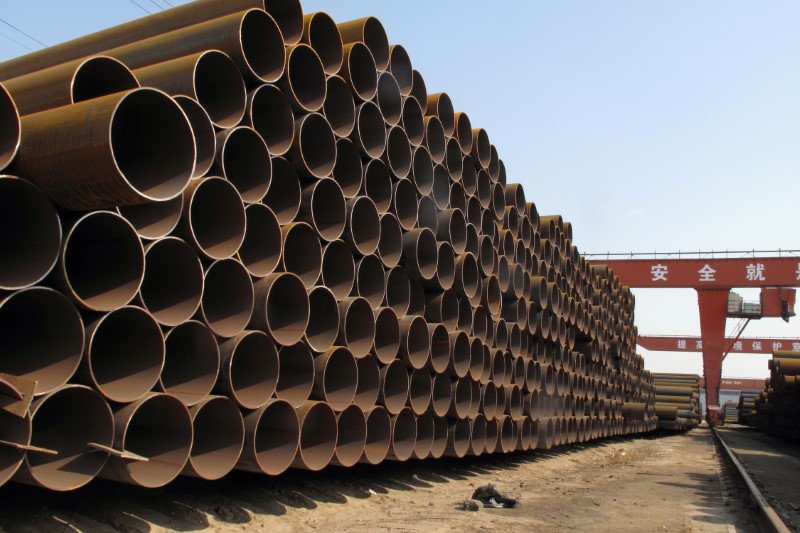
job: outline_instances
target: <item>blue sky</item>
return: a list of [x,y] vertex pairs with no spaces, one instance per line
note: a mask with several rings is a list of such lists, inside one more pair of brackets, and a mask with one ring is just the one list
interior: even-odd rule
[[[800,41],[797,35],[800,3],[790,0],[763,2],[728,0],[645,2],[632,0],[523,2],[344,0],[308,0],[302,3],[306,12],[325,10],[339,22],[372,14],[382,20],[391,42],[403,44],[432,92],[447,91],[457,109],[468,113],[474,126],[485,127],[505,163],[510,181],[520,182],[544,215],[558,213],[574,223],[575,242],[582,251],[597,252],[800,248],[796,202],[800,192]],[[7,3],[0,18],[50,45],[145,15],[131,0],[41,0]],[[637,290],[637,323],[642,334],[700,334],[696,298],[692,290]],[[660,371],[701,371],[700,355],[645,353],[648,367]],[[727,376],[767,376],[765,356],[731,356],[722,373]],[[800,318],[787,325],[776,318],[750,324],[744,335],[800,337]],[[0,35],[0,61],[26,53],[25,49]],[[0,22],[0,32],[35,49],[41,47]],[[134,0],[152,12],[164,0]],[[740,291],[746,298],[757,299],[757,292]]]

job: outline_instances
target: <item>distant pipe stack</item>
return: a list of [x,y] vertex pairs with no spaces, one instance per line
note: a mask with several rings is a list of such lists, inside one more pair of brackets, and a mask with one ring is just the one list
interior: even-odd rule
[[771,358],[768,362],[770,377],[765,380],[765,388],[755,396],[749,394],[740,399],[741,411],[740,419],[744,423],[770,434],[794,440],[800,440],[800,352],[796,351],[774,350]]
[[701,418],[699,395],[700,386],[699,384],[700,376],[695,374],[657,373],[652,373],[655,396],[655,412],[658,417],[658,429],[677,430],[677,431],[688,430],[699,425]]
[[[56,490],[74,490],[98,476],[148,487],[161,487],[181,475],[217,480],[234,468],[276,476],[291,467],[317,471],[327,466],[533,450],[656,429],[661,381],[645,371],[635,350],[634,297],[606,267],[589,265],[573,242],[572,225],[558,216],[542,216],[519,184],[507,183],[505,167],[485,130],[474,126],[445,93],[429,94],[403,46],[390,44],[381,22],[373,16],[337,24],[326,13],[303,14],[299,0],[200,0],[0,64],[0,172],[0,276],[0,332],[5,348],[0,361],[0,485],[12,479]],[[667,424],[688,425],[693,420],[682,380],[679,408]]]

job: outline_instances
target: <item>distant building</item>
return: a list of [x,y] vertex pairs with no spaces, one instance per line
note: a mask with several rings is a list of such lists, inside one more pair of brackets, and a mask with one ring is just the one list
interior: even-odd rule
[[[759,392],[764,389],[765,379],[747,378],[722,378],[720,383],[719,402],[721,407],[725,402],[730,401],[737,403],[740,395],[742,391],[752,391]],[[705,412],[706,406],[706,399],[704,379],[700,379],[700,399],[702,412]]]

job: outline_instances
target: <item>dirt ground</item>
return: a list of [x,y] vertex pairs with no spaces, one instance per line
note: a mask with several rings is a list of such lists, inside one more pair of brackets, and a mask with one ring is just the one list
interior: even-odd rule
[[[275,478],[236,472],[216,484],[183,478],[161,490],[149,490],[98,480],[76,493],[55,494],[15,484],[0,489],[0,531],[20,532],[91,531],[155,532],[164,531],[266,532],[301,531],[337,531],[360,532],[387,531],[437,531],[636,532],[658,531],[703,532],[758,531],[751,510],[728,489],[727,475],[714,451],[708,430],[696,429],[686,434],[611,440],[547,452],[389,464],[376,467],[360,466],[352,469],[330,468],[320,473],[297,471]],[[521,498],[521,504],[515,509],[482,509],[476,513],[458,509],[478,485],[494,482],[500,490]]]

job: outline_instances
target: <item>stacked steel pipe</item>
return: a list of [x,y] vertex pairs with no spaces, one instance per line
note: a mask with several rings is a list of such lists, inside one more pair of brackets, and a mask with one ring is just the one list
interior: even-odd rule
[[748,415],[744,421],[762,431],[778,436],[795,440],[800,439],[800,376],[800,352],[776,350],[768,362],[770,377],[765,380],[765,388],[753,401],[754,412]]
[[572,225],[557,216],[541,216],[520,185],[507,183],[504,166],[484,129],[474,128],[444,93],[429,94],[402,45],[390,45],[381,23],[373,17],[336,24],[326,13],[305,14],[293,0],[201,0],[0,64],[0,166],[10,173],[1,177],[0,331],[6,347],[0,361],[0,485],[12,478],[55,490],[74,490],[97,476],[150,487],[164,486],[180,474],[216,480],[235,468],[276,475],[291,467],[319,470],[327,465],[529,450],[656,428],[653,386],[635,349],[634,297],[608,269],[590,267],[572,241]]
[[699,424],[701,420],[701,414],[699,398],[700,388],[699,384],[700,376],[696,374],[654,373],[652,375],[655,388],[655,411],[658,416],[658,428],[679,431],[691,429]]
[[756,410],[755,402],[761,396],[761,391],[746,391],[742,390],[737,405],[738,415],[739,421],[743,424],[750,425],[750,417],[755,414]]
[[737,403],[729,400],[724,403],[720,411],[719,417],[724,424],[734,424],[739,423],[739,412]]

